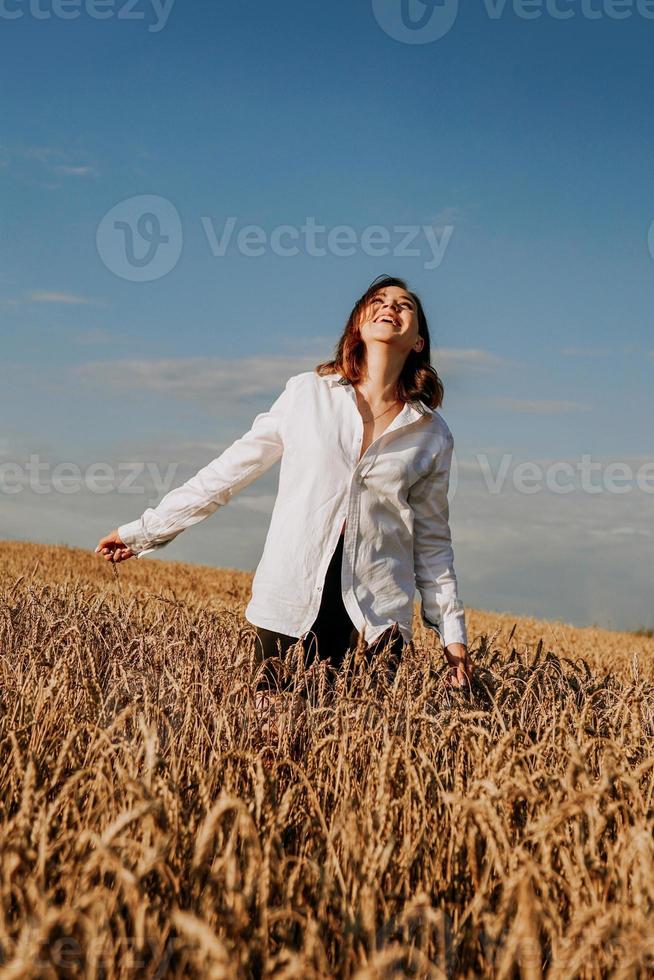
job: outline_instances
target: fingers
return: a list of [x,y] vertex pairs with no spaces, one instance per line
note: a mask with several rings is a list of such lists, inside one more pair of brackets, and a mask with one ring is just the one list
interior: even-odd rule
[[118,532],[118,528],[114,528],[109,534],[101,538],[94,551],[113,563],[125,560],[133,556],[134,552],[122,541]]
[[116,545],[112,546],[114,547],[106,546],[102,549],[96,548],[96,552],[99,552],[105,560],[115,563],[126,560],[132,557],[134,553],[128,548],[122,548]]
[[111,533],[101,538],[96,549],[97,551],[109,546],[113,546],[120,541],[119,540],[115,531],[112,531]]
[[105,555],[114,553],[118,551],[127,553],[123,557],[131,557],[133,553],[120,538],[116,528],[111,533],[101,538],[94,552]]
[[459,664],[460,665],[450,667],[450,673],[446,676],[445,681],[446,686],[458,689],[464,689],[471,688],[472,677],[474,668],[470,661],[466,661],[465,665]]

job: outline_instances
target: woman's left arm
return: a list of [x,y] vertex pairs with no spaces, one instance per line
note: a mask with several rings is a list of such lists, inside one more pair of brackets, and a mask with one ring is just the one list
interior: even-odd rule
[[183,484],[169,491],[155,508],[147,508],[139,519],[118,526],[117,531],[120,540],[139,558],[166,546],[183,530],[204,520],[260,476],[282,457],[284,447],[282,431],[284,418],[288,416],[297,379],[295,374],[288,379],[284,389],[267,411],[260,412],[254,419],[249,430]]
[[472,676],[472,666],[467,648],[467,637],[464,605],[459,596],[449,521],[449,508],[448,495],[454,439],[449,431],[431,469],[411,486],[408,497],[414,519],[414,562],[416,585],[421,597],[421,619],[426,626],[439,634],[445,650],[445,656],[452,669],[450,679],[454,686],[465,686]]

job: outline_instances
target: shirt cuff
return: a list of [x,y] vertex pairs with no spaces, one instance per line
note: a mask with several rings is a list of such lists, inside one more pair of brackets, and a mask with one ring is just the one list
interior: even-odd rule
[[465,623],[462,618],[455,618],[450,620],[445,620],[443,627],[443,646],[446,647],[453,643],[461,643],[467,647],[467,635]]
[[425,616],[424,610],[421,606],[421,618],[424,625],[437,633],[444,647],[446,647],[453,643],[463,643],[467,648],[467,634],[465,621],[461,615],[456,615],[446,618],[442,624],[434,623]]
[[117,532],[120,538],[126,546],[130,548],[137,557],[140,558],[156,550],[157,546],[152,544],[145,536],[143,532],[141,519],[136,520],[122,525],[117,528]]

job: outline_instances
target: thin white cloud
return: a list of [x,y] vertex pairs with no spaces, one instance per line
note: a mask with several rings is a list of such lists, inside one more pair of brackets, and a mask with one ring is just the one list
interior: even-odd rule
[[546,414],[554,414],[592,411],[591,404],[576,401],[560,400],[553,400],[521,399],[508,396],[497,396],[483,400],[498,408],[516,412]]
[[[78,177],[99,176],[98,168],[87,161],[80,160],[78,151],[74,153],[50,146],[30,146],[24,147],[0,148],[0,167],[8,168],[20,161],[37,164],[51,174],[60,177]],[[56,189],[61,185],[36,181],[42,186],[52,189]],[[13,166],[15,170],[25,170],[24,166],[17,168]]]
[[100,383],[106,390],[131,389],[160,393],[186,400],[217,401],[224,399],[248,399],[280,392],[291,375],[313,369],[318,361],[317,357],[255,356],[250,358],[232,359],[200,357],[152,360],[132,360],[89,362],[71,367],[71,372],[78,381],[94,386]]
[[[132,360],[89,362],[70,368],[77,380],[94,386],[100,383],[108,390],[137,388],[141,391],[159,392],[186,400],[248,399],[252,397],[267,396],[282,389],[290,376],[305,371],[313,370],[318,362],[329,359],[330,353],[323,350],[322,354],[296,353],[292,355],[257,356],[235,359],[200,357],[151,360]],[[481,350],[440,350],[438,354],[438,367],[444,367],[449,371],[459,367],[487,369],[508,363],[496,355]]]
[[98,176],[98,172],[94,167],[86,165],[79,166],[65,165],[57,165],[54,169],[57,174],[61,176]]
[[43,291],[37,290],[30,293],[27,299],[31,302],[71,305],[87,305],[93,301],[77,295],[64,292],[48,291]]
[[432,361],[438,369],[439,365],[449,370],[465,369],[482,370],[492,370],[502,367],[515,366],[515,362],[486,350],[473,348],[437,348],[432,354]]
[[607,533],[616,536],[624,536],[628,537],[633,536],[639,536],[652,537],[652,530],[643,527],[641,528],[630,526],[622,526],[608,529],[607,531],[599,530],[591,532],[597,534]]

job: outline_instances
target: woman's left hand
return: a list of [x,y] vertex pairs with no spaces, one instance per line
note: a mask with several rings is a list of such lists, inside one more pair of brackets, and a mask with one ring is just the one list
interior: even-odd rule
[[100,553],[106,560],[115,563],[134,557],[134,553],[121,539],[117,528],[101,539],[100,540],[94,552]]
[[474,666],[472,662],[466,645],[461,643],[451,643],[445,649],[445,656],[448,662],[450,669],[445,681],[446,685],[456,688],[470,688],[474,671]]

